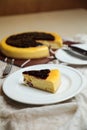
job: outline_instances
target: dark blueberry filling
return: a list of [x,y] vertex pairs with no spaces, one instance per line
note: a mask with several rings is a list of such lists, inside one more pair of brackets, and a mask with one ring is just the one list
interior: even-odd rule
[[52,35],[48,33],[38,32],[30,32],[26,33],[23,33],[15,35],[13,35],[7,38],[6,42],[7,44],[15,47],[19,47],[20,49],[20,47],[24,48],[29,47],[34,47],[44,45],[42,43],[35,41],[38,40],[54,40],[54,36],[52,36]]
[[45,79],[48,77],[50,70],[49,69],[46,69],[42,70],[35,70],[31,71],[33,70],[29,71],[24,71],[23,74],[28,74],[34,76],[38,78]]

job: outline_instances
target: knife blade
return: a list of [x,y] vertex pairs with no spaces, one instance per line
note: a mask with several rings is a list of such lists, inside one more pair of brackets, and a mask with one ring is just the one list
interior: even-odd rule
[[75,46],[69,45],[68,46],[69,48],[76,52],[85,56],[87,56],[87,51],[86,50]]
[[86,58],[87,58],[87,50],[81,48],[76,46],[68,45],[64,45],[63,48],[63,50],[65,50],[76,54],[80,56],[82,56]]

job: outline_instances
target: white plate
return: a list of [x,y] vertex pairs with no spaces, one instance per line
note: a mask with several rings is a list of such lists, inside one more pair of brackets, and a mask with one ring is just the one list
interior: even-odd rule
[[[57,59],[61,61],[69,64],[78,65],[87,65],[87,58],[78,54],[78,55],[71,52],[70,54],[69,51],[65,51],[62,49],[60,49],[56,51],[55,55]],[[71,46],[75,46],[78,47],[87,51],[87,43],[82,43],[84,44],[75,44]]]
[[[6,95],[10,98],[14,100],[22,103],[31,104],[39,105],[44,104],[50,104],[60,102],[68,99],[74,96],[80,92],[83,89],[84,85],[84,79],[80,72],[76,70],[73,68],[61,65],[49,64],[45,64],[41,65],[37,65],[29,67],[24,68],[17,71],[12,74],[6,78],[6,79],[3,85],[3,90]],[[25,87],[22,83],[23,79],[22,72],[26,70],[30,70],[51,69],[55,69],[53,68],[59,69],[61,72],[61,79],[62,79],[60,87],[58,91],[54,94],[40,90],[30,87],[26,86]]]

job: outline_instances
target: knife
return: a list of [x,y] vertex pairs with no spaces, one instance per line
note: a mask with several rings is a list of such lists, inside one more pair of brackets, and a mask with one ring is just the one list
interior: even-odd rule
[[68,45],[64,45],[63,48],[63,50],[67,50],[68,52],[68,50],[76,54],[78,54],[82,56],[85,56],[87,59],[87,50],[81,48],[76,46]]
[[86,50],[75,46],[69,45],[68,46],[69,48],[76,52],[85,56],[87,56],[87,51]]

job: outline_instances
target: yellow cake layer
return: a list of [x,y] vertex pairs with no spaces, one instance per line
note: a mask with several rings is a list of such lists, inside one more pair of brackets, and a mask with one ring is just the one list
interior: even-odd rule
[[33,83],[33,87],[46,91],[53,93],[55,93],[59,87],[61,82],[61,75],[59,70],[55,69],[54,70],[50,70],[49,76],[44,80],[45,79],[37,78],[28,74],[23,74],[24,78],[24,82],[27,84],[29,81],[32,85]]

